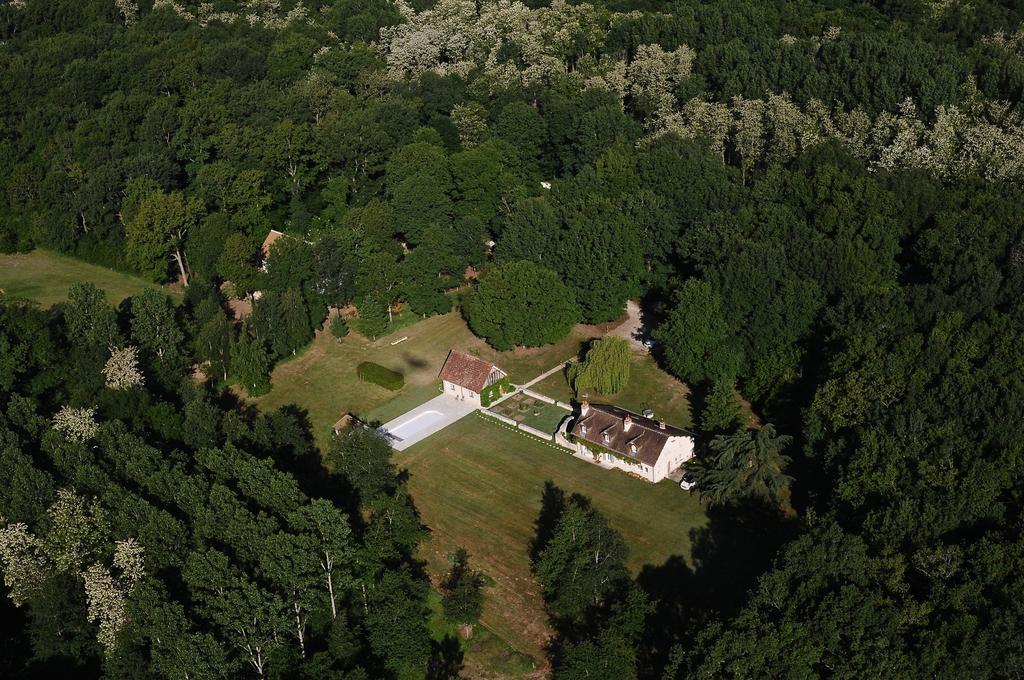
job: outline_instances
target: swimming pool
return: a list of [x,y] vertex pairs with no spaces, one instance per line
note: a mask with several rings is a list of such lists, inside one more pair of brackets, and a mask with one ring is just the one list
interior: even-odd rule
[[402,450],[416,443],[470,413],[477,407],[471,402],[460,400],[444,395],[440,395],[422,405],[381,426],[378,431],[390,440],[392,447],[398,450]]

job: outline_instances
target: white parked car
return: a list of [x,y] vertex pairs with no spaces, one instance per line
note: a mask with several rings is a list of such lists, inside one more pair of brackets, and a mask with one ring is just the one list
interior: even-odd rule
[[647,349],[650,350],[654,348],[656,343],[653,339],[648,338],[642,341],[643,346]]
[[686,491],[692,491],[696,487],[696,483],[692,475],[685,472],[679,484],[680,488]]

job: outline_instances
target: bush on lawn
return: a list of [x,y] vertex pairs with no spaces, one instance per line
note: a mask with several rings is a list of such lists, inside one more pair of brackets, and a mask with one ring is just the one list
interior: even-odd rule
[[362,362],[357,367],[357,375],[361,381],[373,383],[392,391],[397,390],[402,388],[404,384],[404,376],[400,373],[375,363],[371,362]]
[[330,325],[330,331],[333,336],[337,338],[343,338],[348,334],[349,328],[348,323],[341,316],[335,316]]
[[481,406],[487,407],[503,395],[508,393],[513,388],[510,382],[507,378],[503,378],[489,386],[485,387],[481,393]]

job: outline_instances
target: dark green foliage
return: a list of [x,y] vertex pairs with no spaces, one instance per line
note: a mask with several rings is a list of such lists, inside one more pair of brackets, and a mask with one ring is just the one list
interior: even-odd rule
[[230,354],[234,332],[232,325],[224,311],[215,299],[207,298],[201,302],[194,311],[194,319],[195,327],[193,331],[192,344],[195,357],[201,362],[207,362],[210,368],[210,377],[226,380],[230,364]]
[[728,435],[717,435],[708,445],[708,452],[699,455],[686,464],[686,468],[693,476],[702,497],[719,504],[731,502],[747,497],[751,497],[774,504],[787,514],[793,513],[790,487],[793,480],[784,472],[792,459],[781,452],[792,442],[792,437],[777,434],[773,424],[766,424],[758,430],[744,430]]
[[741,406],[737,398],[735,383],[728,381],[719,381],[712,384],[705,397],[704,406],[700,415],[700,422],[701,430],[707,434],[724,432],[730,430],[739,420],[741,413]]
[[705,380],[730,381],[740,372],[743,354],[724,317],[724,310],[721,298],[707,282],[690,278],[677,292],[665,321],[657,330],[655,336],[662,347],[666,362],[671,371],[684,380],[692,382],[700,382]]
[[456,623],[475,623],[482,612],[484,578],[482,573],[473,570],[469,562],[469,554],[464,548],[458,548],[452,559],[452,566],[441,585],[442,593],[442,603],[445,615],[449,621]]
[[[426,607],[427,581],[412,569],[411,556],[424,536],[409,497],[388,461],[390,447],[372,434],[358,431],[350,435],[348,454],[326,458],[342,474],[328,477],[318,465],[294,477],[277,465],[291,468],[317,454],[303,419],[289,410],[264,415],[249,409],[224,410],[183,374],[173,383],[182,391],[154,394],[148,382],[126,399],[91,383],[73,384],[75,373],[64,374],[65,388],[98,405],[99,430],[87,445],[67,440],[50,427],[50,417],[62,405],[63,395],[50,388],[38,393],[31,387],[44,385],[46,373],[66,359],[46,350],[48,334],[62,345],[70,340],[70,327],[57,315],[48,316],[31,308],[0,304],[0,338],[22,358],[18,394],[9,380],[0,383],[0,470],[8,481],[0,495],[5,535],[11,522],[23,522],[41,558],[31,565],[16,551],[5,551],[1,565],[9,584],[16,573],[38,576],[38,581],[19,581],[20,608],[7,620],[24,632],[5,640],[26,645],[24,651],[10,650],[4,662],[11,673],[47,676],[57,667],[85,676],[133,677],[371,677],[424,675],[430,649]],[[95,614],[82,581],[96,567],[109,571],[114,605],[122,592],[125,618],[116,636],[105,645],[98,641]],[[130,539],[142,549],[141,573],[111,562],[118,543]],[[343,509],[327,498],[309,498],[307,490],[347,485],[361,492]],[[216,305],[200,304],[193,313],[203,325],[224,317]],[[162,336],[134,323],[133,330],[154,354]],[[243,330],[235,358],[244,358],[255,337]],[[38,339],[36,352],[22,352],[20,338]],[[140,574],[133,586],[127,573]]]
[[357,367],[357,374],[360,380],[373,383],[392,391],[400,389],[404,386],[404,376],[398,372],[372,362],[361,362]]
[[264,342],[254,335],[243,330],[231,347],[231,372],[244,387],[250,395],[257,396],[270,390],[270,373],[271,363]]
[[566,284],[573,290],[581,311],[581,319],[589,323],[609,321],[621,316],[627,297],[637,294],[643,255],[640,233],[629,225],[621,209],[605,196],[606,192],[603,187],[559,186],[552,190],[551,199],[545,196],[531,198],[519,203],[507,223],[497,250],[503,261],[528,260],[542,265],[558,273]]
[[610,527],[606,518],[591,506],[589,499],[576,495],[566,498],[561,490],[548,482],[537,522],[537,533],[531,548],[534,572],[539,583],[556,633],[550,647],[550,655],[557,677],[576,678],[601,677],[635,677],[637,667],[637,647],[645,620],[651,609],[643,592],[633,583],[625,564],[628,550],[620,534]]
[[372,340],[384,334],[388,326],[390,315],[389,305],[378,295],[369,295],[358,304],[359,315],[353,324],[358,331]]
[[349,331],[349,325],[343,317],[339,316],[332,317],[329,328],[332,335],[333,336],[340,339],[345,337]]
[[463,309],[470,327],[496,349],[503,350],[519,345],[531,347],[556,342],[566,335],[580,316],[572,293],[559,279],[555,273],[528,261],[519,261],[495,266],[485,272],[464,303]]
[[555,523],[553,531],[534,561],[534,571],[553,618],[582,624],[591,609],[610,605],[631,580],[625,565],[628,549],[621,536],[609,526],[606,518],[590,506],[586,499],[572,497],[569,501]]
[[110,347],[120,345],[122,338],[117,325],[114,309],[107,302],[105,293],[91,284],[77,284],[69,290],[69,299],[63,310],[70,338],[75,345],[87,350],[102,351]]
[[[114,539],[137,538],[152,569],[126,604],[133,627],[103,661],[77,573],[51,578],[34,601],[12,612],[0,674],[44,677],[58,668],[85,677],[234,677],[260,674],[239,639],[260,644],[268,677],[417,677],[427,672],[426,585],[410,559],[424,533],[408,494],[376,443],[354,451],[341,479],[303,478],[300,489],[339,489],[354,529],[335,604],[310,600],[313,546],[331,543],[298,508],[310,506],[262,460],[280,454],[297,470],[319,470],[300,419],[224,408],[218,391],[233,375],[250,393],[268,389],[271,362],[301,350],[330,307],[358,306],[354,329],[374,340],[390,330],[393,309],[424,316],[449,310],[470,264],[482,272],[462,308],[472,329],[499,349],[556,342],[578,321],[613,321],[629,297],[641,299],[656,359],[705,397],[698,414],[703,431],[725,434],[736,427],[733,384],[759,417],[790,433],[793,521],[766,516],[744,498],[710,510],[708,526],[695,534],[693,564],[648,565],[637,581],[651,596],[653,615],[624,569],[614,532],[582,510],[581,542],[610,549],[609,571],[595,575],[571,549],[545,555],[543,579],[555,630],[550,665],[556,677],[936,676],[992,677],[1021,667],[1021,462],[1024,211],[1018,179],[991,180],[1013,166],[1020,150],[1003,145],[1004,161],[973,171],[962,157],[912,151],[914,130],[863,126],[897,114],[908,98],[928,123],[984,152],[992,126],[1013,126],[1024,90],[1019,3],[817,2],[599,0],[596,23],[572,35],[542,78],[492,80],[479,69],[398,79],[384,73],[394,59],[369,46],[405,19],[391,1],[313,2],[305,19],[288,24],[192,19],[142,1],[137,18],[120,14],[131,3],[50,1],[0,5],[0,251],[45,247],[164,281],[191,274],[185,305],[175,311],[159,294],[145,293],[114,310],[97,289],[77,285],[57,312],[0,303],[0,467],[10,483],[0,497],[3,515],[40,532],[55,489],[73,488],[107,508]],[[776,110],[760,119],[763,158],[732,140],[705,139],[679,107],[692,99],[718,104],[782,93],[806,112],[814,100],[830,111],[842,140],[811,143]],[[633,88],[613,64],[653,45],[694,50],[692,73],[674,83],[665,102]],[[147,386],[129,397],[104,391],[101,371],[111,346],[138,344]],[[740,431],[710,488],[730,491],[753,469],[762,492],[780,480],[747,451],[760,435]],[[88,447],[61,440],[48,423],[63,405],[96,406],[102,433]],[[241,297],[264,292],[239,339],[216,291],[228,280]],[[882,136],[908,143],[906,156],[879,158],[857,140]],[[499,67],[521,68],[523,46],[508,40],[498,52]],[[266,265],[259,246],[271,225],[288,233]],[[969,130],[959,114],[984,110],[985,100],[1009,102]],[[194,361],[215,383],[197,390],[185,373]],[[249,12],[233,0],[222,0],[215,10]],[[728,565],[741,565],[745,577],[725,582]],[[430,663],[440,675],[459,666]]]

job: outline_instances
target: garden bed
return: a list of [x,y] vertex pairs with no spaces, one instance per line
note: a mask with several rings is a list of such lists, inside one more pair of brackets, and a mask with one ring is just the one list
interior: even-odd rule
[[522,393],[518,393],[496,405],[489,410],[493,412],[535,429],[552,434],[557,430],[559,424],[570,412],[565,409]]

